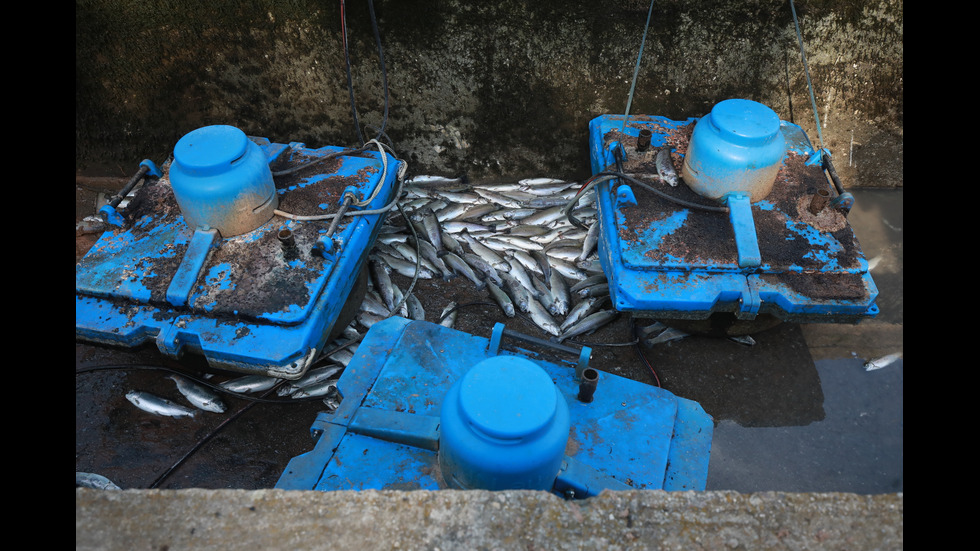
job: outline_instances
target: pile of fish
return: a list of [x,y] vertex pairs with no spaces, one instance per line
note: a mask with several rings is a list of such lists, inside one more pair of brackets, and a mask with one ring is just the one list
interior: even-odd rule
[[[590,333],[616,319],[617,311],[606,307],[609,297],[608,282],[599,265],[596,248],[599,229],[594,192],[590,189],[580,194],[583,184],[548,178],[527,179],[512,183],[467,184],[464,180],[435,177],[417,177],[406,181],[399,209],[404,216],[390,215],[368,258],[372,284],[365,297],[356,320],[365,329],[393,314],[424,321],[427,315],[414,293],[406,293],[392,282],[392,272],[410,278],[462,281],[497,302],[505,316],[525,315],[555,342]],[[432,320],[451,327],[454,322],[456,304],[449,302]]]
[[[426,314],[415,292],[394,284],[393,272],[414,280],[441,278],[448,285],[470,285],[496,302],[506,317],[525,316],[557,343],[591,333],[614,320],[619,314],[609,306],[609,287],[596,255],[598,225],[594,191],[580,192],[583,184],[548,178],[536,178],[501,184],[469,184],[462,180],[422,176],[404,182],[398,210],[391,211],[368,258],[370,283],[355,319],[300,380],[290,381],[259,375],[246,375],[208,386],[179,375],[170,376],[189,406],[142,391],[131,390],[126,397],[133,405],[153,414],[172,417],[194,417],[202,411],[220,413],[226,410],[219,394],[245,395],[264,392],[275,387],[275,394],[284,399],[321,397],[328,408],[335,408],[340,400],[335,386],[364,333],[376,322],[395,315],[417,320],[427,319],[451,327],[456,317],[457,303],[449,302],[437,313]],[[573,201],[575,206],[566,213],[564,209]]]

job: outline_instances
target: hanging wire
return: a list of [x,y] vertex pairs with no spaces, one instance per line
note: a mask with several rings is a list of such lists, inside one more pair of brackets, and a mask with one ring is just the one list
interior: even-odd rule
[[799,43],[802,61],[804,68],[811,103],[816,124],[816,127],[821,148],[824,149],[824,144],[819,117],[809,70],[804,47],[803,40],[793,0],[789,0],[797,36]]
[[645,27],[641,42],[630,90],[629,94],[623,122],[623,130],[625,130],[626,124],[629,117],[631,106],[639,71],[646,38],[649,27],[652,14],[653,0],[651,0]]

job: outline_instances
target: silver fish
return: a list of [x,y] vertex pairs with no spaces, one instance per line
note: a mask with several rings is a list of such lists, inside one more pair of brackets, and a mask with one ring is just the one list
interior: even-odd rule
[[101,475],[93,473],[80,472],[76,471],[76,488],[78,487],[105,490],[120,490],[120,487],[107,478]]
[[480,256],[472,253],[464,253],[463,259],[479,274],[483,274],[486,278],[498,285],[502,285],[503,284],[495,268]]
[[668,328],[666,325],[659,321],[655,321],[649,325],[642,327],[635,327],[634,331],[637,337],[641,340],[645,340],[650,337],[659,334]]
[[382,252],[375,252],[375,256],[381,260],[393,270],[402,275],[408,277],[418,277],[422,279],[433,279],[434,273],[424,265],[419,265],[414,261],[405,260],[401,258],[394,257]]
[[246,375],[220,383],[222,387],[229,391],[239,393],[251,393],[264,391],[270,389],[281,381],[281,379],[260,375]]
[[560,337],[561,335],[558,324],[544,307],[537,300],[532,298],[528,302],[528,312],[533,322],[541,329],[555,337]]
[[447,232],[442,232],[441,236],[445,250],[449,250],[448,251],[458,255],[464,252],[462,246],[456,238],[451,234]]
[[345,367],[349,364],[352,359],[355,352],[348,348],[344,348],[331,353],[327,357],[331,360],[336,362]]
[[481,232],[489,233],[495,231],[494,226],[462,221],[449,221],[443,225],[443,230],[453,234],[462,232],[464,229],[470,233]]
[[369,329],[375,324],[386,319],[389,316],[382,316],[368,312],[362,311],[357,314],[356,319],[358,323],[364,327]]
[[224,413],[226,410],[226,406],[217,394],[206,388],[193,382],[189,379],[176,375],[171,375],[168,378],[174,381],[179,391],[191,404],[200,409],[216,413]]
[[561,275],[556,271],[552,271],[549,282],[551,292],[554,297],[554,313],[560,316],[564,316],[568,313],[571,302],[571,298],[567,283]]
[[127,400],[143,411],[158,415],[178,418],[181,417],[195,417],[199,411],[192,409],[155,395],[145,392],[131,390],[126,395]]
[[532,296],[537,297],[539,294],[532,281],[531,277],[525,269],[523,265],[519,262],[512,262],[509,272],[527,291]]
[[457,273],[461,274],[471,280],[477,287],[477,289],[482,290],[486,284],[474,271],[468,263],[458,256],[452,253],[446,253],[444,256],[447,265]]
[[390,268],[386,263],[377,258],[369,257],[369,267],[374,280],[374,286],[377,290],[389,312],[393,310],[395,306],[394,293],[394,285],[390,278],[389,272]]
[[[432,271],[437,271],[442,274],[442,279],[447,281],[457,276],[454,272],[450,269],[439,255],[439,251],[436,250],[435,246],[424,239],[413,239],[412,241],[419,249],[422,254],[422,257],[430,262],[435,269]],[[442,234],[442,242],[444,246],[448,239],[454,239],[451,237],[447,237],[447,234]],[[446,247],[447,251],[450,248]]]
[[289,395],[302,388],[316,384],[329,379],[345,368],[339,365],[328,365],[309,370],[303,377],[291,383],[281,386],[277,391],[277,395],[282,396]]
[[504,272],[499,274],[504,282],[504,287],[517,309],[523,312],[527,312],[529,307],[529,301],[532,300],[529,292],[526,287],[517,280],[511,273]]
[[483,244],[479,240],[472,236],[466,231],[460,232],[460,237],[466,241],[473,252],[477,255],[482,258],[496,270],[509,270],[510,266],[497,252]]
[[365,293],[365,296],[360,306],[360,310],[372,314],[383,317],[388,317],[391,313],[387,306],[380,301],[380,298],[376,298],[376,293]]
[[575,284],[570,288],[570,292],[574,293],[585,287],[602,283],[608,283],[607,277],[603,274],[597,274],[588,277],[580,281]]
[[539,272],[541,273],[545,280],[550,282],[553,272],[551,264],[547,254],[543,251],[532,251],[531,255],[536,262]]
[[435,246],[440,256],[443,254],[440,224],[436,218],[434,212],[430,209],[426,209],[422,211],[421,220],[425,231],[425,235],[433,246]]
[[656,159],[656,165],[658,173],[663,180],[672,186],[676,186],[678,182],[678,178],[677,173],[674,167],[669,147],[665,146],[658,151]]
[[457,315],[457,303],[452,301],[447,304],[440,315],[439,324],[446,327],[452,328],[455,322]]
[[457,192],[445,190],[433,190],[432,195],[446,200],[446,201],[458,203],[471,204],[483,200],[479,194],[469,191],[461,191]]
[[[507,250],[513,247],[517,247],[526,251],[541,250],[545,247],[543,245],[528,238],[517,236],[504,234],[500,234],[485,240],[484,242],[487,246],[496,250]],[[503,246],[498,244],[503,242]],[[491,241],[495,242],[492,245]]]
[[431,262],[428,258],[421,254],[421,247],[417,248],[407,243],[398,243],[393,246],[396,252],[403,258],[414,264],[417,263],[432,272],[438,272],[439,270],[436,265]]
[[606,295],[610,294],[608,282],[585,287],[577,291],[576,294],[581,298],[594,297]]
[[895,352],[875,359],[869,360],[863,364],[866,371],[871,371],[883,368],[903,357],[903,353],[899,352]]
[[487,282],[487,288],[491,296],[499,305],[507,317],[514,317],[516,314],[515,306],[512,300],[502,289],[492,282]]
[[577,259],[579,261],[585,261],[590,256],[597,246],[600,225],[597,223],[593,223],[590,227],[583,241],[581,253]]
[[585,334],[591,333],[615,319],[620,313],[614,310],[603,310],[589,315],[580,321],[570,326],[558,337],[557,341],[561,342],[566,339]]
[[529,238],[547,233],[551,230],[545,227],[521,223],[521,224],[511,227],[506,231],[510,235],[525,237]]
[[408,310],[408,318],[415,320],[424,321],[425,319],[425,311],[420,301],[414,293],[411,294],[406,297],[406,303]]
[[554,269],[567,278],[578,281],[586,279],[588,277],[588,273],[584,270],[577,266],[557,258],[552,257],[551,262]]
[[738,336],[733,336],[727,337],[734,342],[748,346],[752,346],[756,344],[754,338],[749,335],[742,335]]
[[647,347],[651,347],[655,345],[682,339],[690,335],[687,333],[677,329],[669,327],[656,336],[647,339],[643,342]]
[[569,311],[559,328],[563,332],[567,330],[572,325],[598,310],[609,297],[592,297],[579,302],[573,307]]
[[289,395],[292,399],[315,397],[323,396],[328,393],[333,389],[335,389],[338,379],[326,379],[297,389]]
[[453,220],[457,219],[465,213],[469,209],[470,205],[463,203],[451,203],[435,212],[436,219],[441,223],[449,220]]
[[485,215],[498,209],[499,207],[492,203],[479,203],[477,204],[473,204],[468,206],[467,210],[454,220],[462,221],[474,221],[480,219]]
[[517,199],[503,193],[490,190],[478,188],[474,190],[479,196],[492,203],[511,208],[523,208],[523,203]]
[[508,272],[515,261],[519,263],[525,270],[541,275],[542,275],[540,266],[531,253],[520,249],[513,249],[504,253],[508,264]]
[[536,225],[548,225],[565,218],[564,210],[564,206],[560,205],[558,206],[550,207],[540,211],[536,214],[523,218],[521,223]]

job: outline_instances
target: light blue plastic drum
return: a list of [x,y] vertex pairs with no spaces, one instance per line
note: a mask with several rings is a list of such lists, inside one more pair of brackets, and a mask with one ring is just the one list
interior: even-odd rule
[[786,151],[786,144],[780,129],[780,119],[772,109],[760,103],[743,99],[729,99],[716,104],[708,115],[699,119],[695,126],[682,169],[682,178],[691,189],[702,196],[719,200],[732,193],[746,194],[753,203],[765,198],[772,189]]
[[451,488],[496,490],[513,489],[550,490],[560,469],[569,435],[570,426],[568,406],[554,382],[542,368],[529,360],[513,356],[496,356],[482,361],[473,367],[451,387],[444,399],[440,422],[439,459],[443,477]]
[[193,228],[216,228],[224,238],[252,231],[271,219],[279,202],[267,158],[259,146],[250,140],[241,129],[225,125],[215,125],[200,128],[185,135],[175,144],[174,157],[169,173],[173,191],[186,223]]

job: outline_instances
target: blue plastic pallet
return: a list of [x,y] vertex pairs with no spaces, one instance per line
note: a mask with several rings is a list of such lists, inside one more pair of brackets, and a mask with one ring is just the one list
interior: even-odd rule
[[[530,361],[543,370],[568,410],[568,438],[557,469],[543,489],[567,497],[589,497],[605,489],[704,490],[706,482],[714,422],[697,403],[652,386],[596,370],[598,379],[589,403],[580,399],[580,382],[588,377],[590,349],[584,348],[570,360],[546,360],[512,345],[505,350],[500,343],[533,338],[508,332],[501,323],[495,326],[489,339],[427,322],[393,317],[372,326],[336,386],[343,398],[337,411],[320,413],[310,428],[317,441],[312,451],[293,458],[277,483],[276,488],[327,491],[354,490],[474,488],[459,483],[445,471],[446,461],[439,461],[446,448],[446,409],[453,401],[451,389],[468,380],[466,376],[502,357]],[[514,415],[506,385],[489,388],[476,409],[485,413],[499,395],[500,415]],[[499,487],[484,478],[480,488],[492,490],[526,486],[501,483]],[[484,424],[514,428],[504,420],[489,419]],[[537,416],[538,398],[529,397],[533,404],[526,416]],[[543,401],[550,389],[536,393]],[[496,453],[482,459],[494,462]],[[495,442],[498,435],[484,439]]]
[[[745,208],[746,217],[738,219],[725,212],[711,212],[684,206],[647,189],[621,179],[605,180],[596,186],[600,224],[599,261],[610,282],[610,292],[615,308],[645,318],[703,320],[715,313],[733,313],[737,319],[752,320],[765,313],[784,321],[807,322],[857,322],[877,315],[876,297],[878,293],[859,243],[846,219],[847,208],[834,208],[833,203],[848,197],[831,195],[832,206],[816,217],[807,210],[811,200],[819,190],[833,190],[820,164],[820,156],[799,126],[780,120],[780,129],[788,148],[771,193]],[[697,118],[677,121],[655,116],[633,115],[624,127],[622,115],[604,115],[590,121],[590,155],[593,174],[618,169],[616,151],[623,160],[622,172],[632,174],[661,192],[684,201],[715,206],[721,205],[692,191],[682,182],[673,188],[656,177],[655,154],[660,148],[669,147],[678,173]],[[749,235],[758,257],[754,263],[744,260],[742,235]],[[637,138],[643,129],[651,131],[649,151],[637,151]]]
[[[383,214],[342,217],[331,239],[325,239],[332,220],[298,221],[277,214],[254,230],[230,237],[186,224],[170,183],[168,162],[158,179],[148,180],[135,193],[125,210],[119,213],[120,226],[106,231],[76,266],[76,339],[126,347],[154,343],[163,354],[179,359],[184,353],[202,354],[215,368],[294,379],[303,375],[333,329],[379,231]],[[380,152],[371,150],[336,156],[274,179],[280,212],[311,216],[337,212],[345,190],[365,198],[381,186],[371,203],[357,210],[381,209],[395,197],[399,162],[389,157],[385,171]],[[248,137],[264,152],[272,172],[285,172],[304,163],[343,151],[338,147],[308,148],[302,143],[272,143],[266,138]]]

